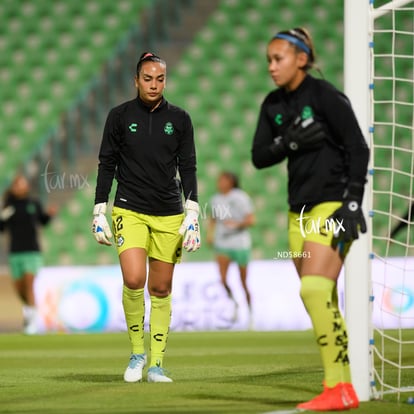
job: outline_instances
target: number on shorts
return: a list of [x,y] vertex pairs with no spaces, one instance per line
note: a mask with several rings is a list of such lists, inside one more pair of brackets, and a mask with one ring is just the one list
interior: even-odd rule
[[123,229],[123,225],[122,220],[123,222],[123,218],[122,216],[118,216],[117,218],[116,216],[115,223],[116,221],[115,227],[117,231],[121,231]]

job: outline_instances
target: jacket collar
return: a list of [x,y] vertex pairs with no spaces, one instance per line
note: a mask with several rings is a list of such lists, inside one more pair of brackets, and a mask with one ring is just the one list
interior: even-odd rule
[[[139,106],[143,109],[149,112],[151,112],[151,107],[146,104],[137,96],[136,101]],[[161,102],[154,111],[158,111],[159,110],[164,106],[165,106],[167,102],[163,95]]]

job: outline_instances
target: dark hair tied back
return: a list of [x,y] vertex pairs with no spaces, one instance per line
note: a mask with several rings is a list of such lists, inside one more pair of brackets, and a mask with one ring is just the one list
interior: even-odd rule
[[163,64],[166,65],[166,62],[158,56],[150,52],[143,52],[140,57],[137,64],[136,70],[136,74],[139,75],[140,72],[142,67],[143,63],[148,62],[158,62]]

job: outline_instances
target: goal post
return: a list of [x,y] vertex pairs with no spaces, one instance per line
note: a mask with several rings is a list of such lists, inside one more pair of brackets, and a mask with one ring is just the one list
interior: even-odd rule
[[[369,174],[362,206],[367,222],[367,233],[362,235],[355,241],[345,262],[345,317],[347,325],[349,340],[348,350],[351,363],[351,371],[353,384],[360,400],[365,401],[370,399],[371,368],[370,343],[372,336],[370,304],[371,290],[371,267],[369,258],[372,228],[368,213],[371,209],[371,202],[372,182]],[[370,39],[370,14],[368,0],[344,0],[344,91],[350,100],[363,133],[369,146],[370,142],[369,136],[371,113],[369,93],[370,65],[369,51]]]
[[[352,379],[360,400],[365,401],[377,396],[375,382],[379,381],[384,396],[384,389],[396,393],[399,400],[401,392],[414,390],[413,381],[408,374],[414,372],[414,364],[404,362],[403,350],[414,345],[413,339],[404,340],[403,329],[407,326],[414,327],[414,316],[402,315],[403,303],[407,302],[406,290],[411,291],[413,284],[412,277],[414,270],[408,259],[409,252],[414,250],[412,220],[404,218],[401,204],[408,205],[414,201],[414,79],[412,63],[414,59],[414,0],[344,0],[344,74],[345,92],[350,99],[360,125],[371,151],[363,208],[367,221],[368,232],[355,242],[345,263],[345,316],[348,328]],[[383,297],[390,294],[399,296],[397,309],[385,316],[399,322],[396,334],[389,335],[383,326],[374,326],[372,313],[379,310],[383,318]],[[390,236],[391,227],[396,220],[405,221],[407,226],[407,235],[404,243]],[[394,261],[398,255],[402,256],[403,264],[398,270],[405,278],[401,285],[395,286]],[[386,339],[393,343],[398,350],[397,362],[387,358],[393,347],[385,350]],[[384,282],[379,283],[373,270],[378,262],[382,265]],[[375,298],[372,292],[382,290],[382,297]],[[381,339],[381,347],[374,342],[374,334]],[[377,369],[374,356],[381,361],[381,369]],[[391,368],[399,371],[390,375]],[[383,377],[388,369],[386,382]],[[377,38],[383,42],[377,46]],[[390,376],[395,385],[389,381]],[[387,284],[392,279],[393,284]]]

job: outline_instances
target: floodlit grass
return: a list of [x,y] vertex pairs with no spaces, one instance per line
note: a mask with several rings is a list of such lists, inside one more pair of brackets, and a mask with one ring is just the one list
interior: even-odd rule
[[[30,336],[16,335],[0,335],[0,413],[80,414],[85,413],[113,414],[134,413],[218,413],[242,413],[291,412],[298,403],[311,398],[321,391],[322,371],[318,353],[311,331],[303,332],[237,332],[171,333],[165,364],[175,382],[171,384],[124,383],[122,377],[129,355],[129,346],[126,334],[91,334]],[[404,403],[372,401],[363,403],[352,413],[414,413],[414,407]]]

